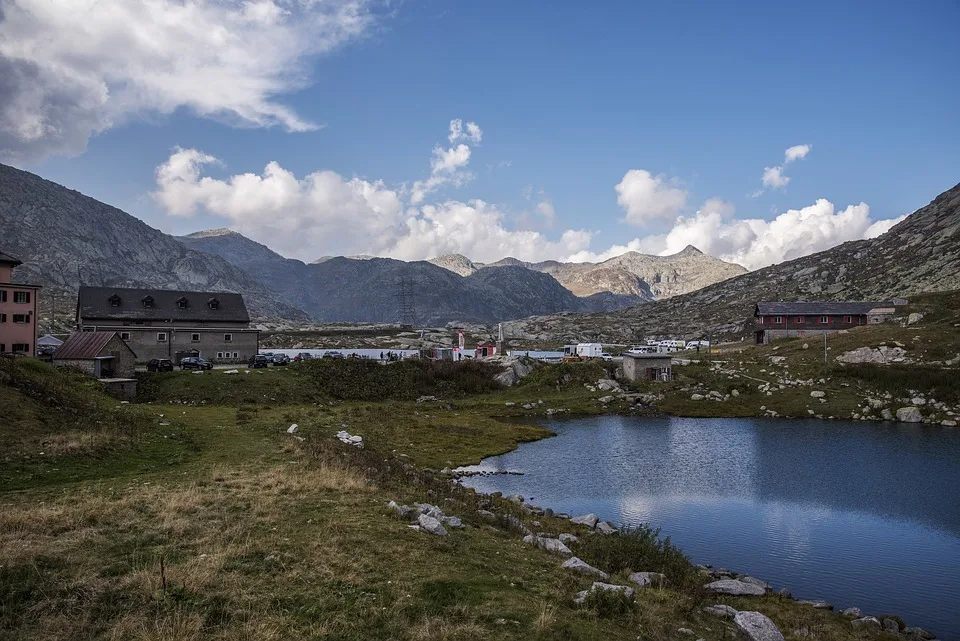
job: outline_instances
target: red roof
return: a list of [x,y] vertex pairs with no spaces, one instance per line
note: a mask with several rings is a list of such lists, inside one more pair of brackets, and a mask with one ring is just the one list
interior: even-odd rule
[[54,354],[54,360],[78,360],[93,359],[101,355],[102,351],[116,334],[116,332],[75,332],[69,336]]

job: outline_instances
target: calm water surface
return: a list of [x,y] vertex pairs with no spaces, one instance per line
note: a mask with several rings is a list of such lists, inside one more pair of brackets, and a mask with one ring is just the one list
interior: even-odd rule
[[658,527],[698,563],[710,563],[763,578],[778,588],[786,586],[799,598],[823,598],[842,608],[856,605],[870,615],[898,614],[909,623],[934,631],[941,640],[960,641],[960,429],[835,421],[600,417],[547,423],[558,437],[521,445],[515,452],[487,459],[474,469],[521,471],[523,476],[466,477],[464,484],[483,492],[519,493],[535,504],[574,514],[593,512],[610,522],[633,525],[643,522]]

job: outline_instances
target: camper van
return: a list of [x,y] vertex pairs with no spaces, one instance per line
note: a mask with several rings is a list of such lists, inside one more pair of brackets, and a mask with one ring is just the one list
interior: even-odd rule
[[601,343],[581,343],[576,346],[576,354],[582,358],[602,358],[603,352]]

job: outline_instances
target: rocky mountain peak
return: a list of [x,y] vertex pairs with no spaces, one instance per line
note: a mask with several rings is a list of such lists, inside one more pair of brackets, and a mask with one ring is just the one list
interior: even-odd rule
[[475,273],[478,269],[477,265],[468,258],[460,254],[453,253],[436,257],[427,261],[428,262],[448,270],[465,277]]
[[191,238],[204,238],[230,236],[240,236],[240,234],[228,228],[217,228],[219,229],[203,230],[188,234],[184,237]]

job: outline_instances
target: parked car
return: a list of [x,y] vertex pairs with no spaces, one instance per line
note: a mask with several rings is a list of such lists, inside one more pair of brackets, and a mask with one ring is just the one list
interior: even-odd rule
[[614,359],[613,358],[609,353],[605,352],[601,353],[601,359],[606,361],[610,361]]
[[208,370],[213,368],[213,363],[201,357],[183,357],[180,362],[180,366],[181,370],[186,370],[190,369],[197,370]]
[[285,354],[274,354],[273,359],[273,363],[275,366],[282,365],[286,365],[290,363],[290,358]]
[[151,359],[147,364],[147,370],[150,372],[173,371],[174,367],[173,362],[169,359]]
[[341,352],[335,351],[331,351],[324,353],[323,358],[325,359],[329,358],[330,359],[343,359],[346,357]]
[[296,355],[293,360],[296,362],[313,359],[313,356],[309,353],[305,352],[301,352]]
[[261,352],[260,354],[264,356],[268,359],[268,362],[273,363],[274,361],[275,354],[271,352]]
[[248,363],[248,368],[267,368],[270,362],[267,357],[261,354],[258,354],[251,357]]

